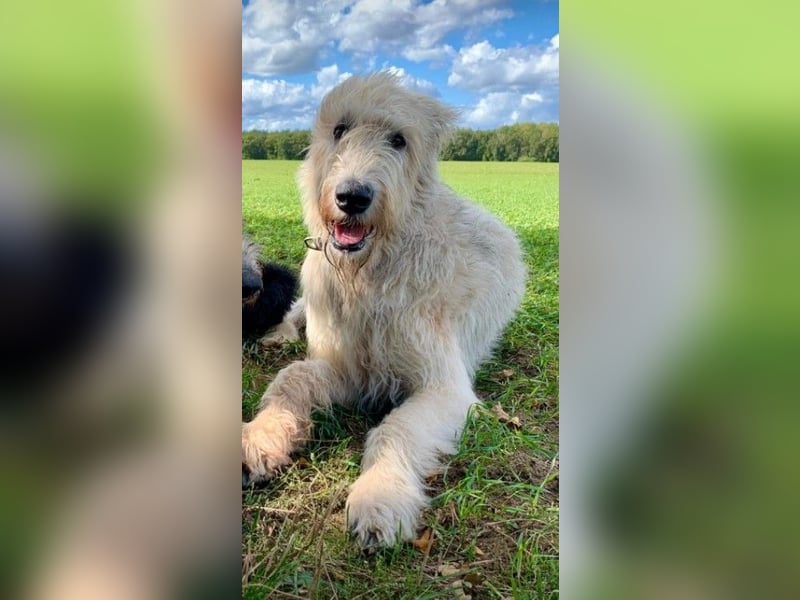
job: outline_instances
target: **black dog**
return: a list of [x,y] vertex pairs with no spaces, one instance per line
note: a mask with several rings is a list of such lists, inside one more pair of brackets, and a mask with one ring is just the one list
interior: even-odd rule
[[260,259],[260,248],[253,242],[243,238],[242,243],[242,335],[243,339],[262,337],[270,328],[280,324],[291,305],[297,290],[297,278],[292,272],[281,266],[269,263],[263,263]]

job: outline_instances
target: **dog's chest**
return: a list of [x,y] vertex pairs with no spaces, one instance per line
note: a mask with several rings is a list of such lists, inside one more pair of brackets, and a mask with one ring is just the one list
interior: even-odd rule
[[399,388],[411,388],[419,362],[416,357],[418,350],[411,337],[410,331],[413,327],[413,320],[405,309],[390,297],[371,294],[357,296],[330,290],[318,298],[308,298],[308,337],[310,348],[316,355],[327,358],[349,373],[359,386],[372,389],[382,387],[390,389],[394,395]]
[[394,371],[392,357],[401,352],[408,354],[407,341],[404,334],[403,319],[400,311],[389,303],[384,302],[377,304],[362,304],[340,307],[337,322],[338,337],[341,341],[340,351],[343,356],[357,357],[359,363],[369,370],[379,369],[386,372]]

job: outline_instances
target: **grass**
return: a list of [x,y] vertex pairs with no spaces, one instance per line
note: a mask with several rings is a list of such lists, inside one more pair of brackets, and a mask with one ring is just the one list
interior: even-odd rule
[[[364,435],[375,422],[340,408],[316,416],[314,438],[294,464],[264,489],[243,491],[242,593],[244,598],[378,598],[409,599],[460,598],[557,598],[558,586],[558,165],[530,163],[441,163],[442,178],[457,191],[490,209],[516,230],[524,246],[530,276],[523,305],[495,353],[477,374],[476,391],[485,403],[473,411],[464,432],[459,453],[447,462],[443,473],[429,481],[433,506],[422,515],[421,526],[433,536],[427,552],[406,544],[367,558],[348,539],[344,525],[344,506],[348,486],[357,478]],[[265,258],[299,269],[305,250],[302,241],[305,235],[294,178],[299,163],[290,161],[243,161],[243,217],[246,231],[263,245]],[[243,348],[242,417],[249,420],[264,390],[280,367],[305,356],[303,341],[266,352],[248,343]]]

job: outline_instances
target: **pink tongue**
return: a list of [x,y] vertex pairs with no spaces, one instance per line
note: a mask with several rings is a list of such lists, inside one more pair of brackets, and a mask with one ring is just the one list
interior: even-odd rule
[[341,224],[334,224],[334,235],[338,242],[343,245],[353,245],[362,241],[368,232],[364,226],[348,226]]

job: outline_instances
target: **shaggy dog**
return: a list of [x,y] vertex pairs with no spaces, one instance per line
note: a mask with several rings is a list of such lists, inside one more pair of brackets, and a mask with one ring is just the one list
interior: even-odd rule
[[309,436],[312,411],[337,403],[358,405],[374,412],[384,405],[392,410],[367,436],[362,462],[362,474],[351,487],[346,507],[348,527],[361,547],[389,546],[415,537],[418,517],[427,502],[424,479],[436,469],[441,456],[455,452],[470,406],[479,401],[471,387],[475,370],[487,356],[521,301],[526,276],[517,237],[494,216],[458,196],[440,181],[437,171],[438,152],[456,114],[433,99],[404,90],[391,74],[347,79],[324,98],[315,122],[310,149],[297,177],[303,194],[304,219],[311,236],[301,276],[309,357],[285,367],[266,390],[257,416],[242,428],[242,464],[252,481],[270,479]]
[[[297,286],[296,277],[287,269],[278,265],[261,262],[260,257],[260,247],[250,240],[242,238],[242,338],[261,337],[269,330],[282,322],[293,301]],[[277,340],[278,336],[274,334],[263,339],[268,342]],[[283,338],[292,336],[284,334]]]

